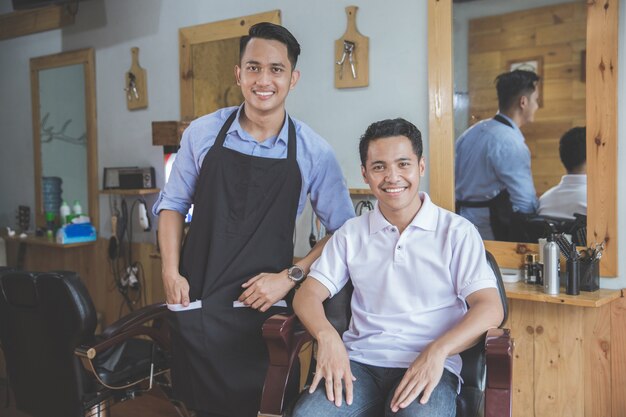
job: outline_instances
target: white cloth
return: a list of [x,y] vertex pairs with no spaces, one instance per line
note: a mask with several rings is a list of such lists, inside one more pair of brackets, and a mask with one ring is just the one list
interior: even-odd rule
[[[310,276],[324,285],[333,297],[351,278],[354,288],[351,302],[352,318],[349,328],[342,336],[351,360],[375,366],[407,368],[427,345],[458,323],[466,311],[465,298],[475,291],[486,288],[497,288],[494,274],[487,263],[483,243],[477,230],[468,220],[434,205],[426,193],[419,193],[423,203],[418,213],[400,236],[397,227],[387,222],[376,203],[374,210],[347,221],[331,238],[325,247],[321,256],[312,266]],[[461,368],[460,355],[447,358],[445,367],[458,376]]]
[[540,197],[539,202],[538,214],[553,217],[574,219],[574,213],[587,214],[587,177],[584,173],[577,175],[564,175],[560,183],[547,191]]

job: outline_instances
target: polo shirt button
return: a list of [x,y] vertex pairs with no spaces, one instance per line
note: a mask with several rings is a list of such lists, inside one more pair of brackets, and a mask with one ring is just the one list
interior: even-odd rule
[[401,247],[403,246],[399,245],[397,247],[398,250],[401,250]]
[[396,232],[396,229],[392,227],[391,230],[391,232]]

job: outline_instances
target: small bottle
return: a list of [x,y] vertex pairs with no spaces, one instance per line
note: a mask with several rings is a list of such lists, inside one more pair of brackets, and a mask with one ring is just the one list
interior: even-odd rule
[[544,261],[543,279],[544,293],[552,295],[558,295],[560,290],[559,263],[559,250],[558,246],[554,241],[554,237],[550,235],[544,247],[544,251],[543,255]]
[[536,284],[536,272],[535,267],[537,255],[533,253],[526,255],[525,272],[525,282],[529,284]]
[[82,208],[79,201],[77,200],[75,200],[73,205],[72,208],[72,209],[74,216],[79,216],[84,213],[82,213]]
[[60,207],[60,215],[61,225],[66,225],[68,222],[68,217],[71,213],[70,207],[69,206],[65,200],[64,199]]

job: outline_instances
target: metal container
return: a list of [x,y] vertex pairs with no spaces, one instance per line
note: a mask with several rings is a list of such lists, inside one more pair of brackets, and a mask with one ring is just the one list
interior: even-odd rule
[[552,295],[558,295],[560,290],[559,263],[559,249],[552,236],[550,236],[543,249],[544,268],[543,269],[543,279],[544,293]]

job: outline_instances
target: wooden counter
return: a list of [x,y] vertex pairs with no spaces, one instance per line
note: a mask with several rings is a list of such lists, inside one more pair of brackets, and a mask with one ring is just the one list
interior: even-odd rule
[[87,246],[96,246],[96,241],[81,242],[65,244],[57,243],[55,239],[51,239],[46,237],[39,237],[30,235],[24,238],[21,238],[17,236],[12,237],[4,236],[4,237],[8,242],[25,243],[23,244],[42,246],[52,247],[62,249],[66,249]]
[[626,415],[626,397],[621,392],[626,381],[626,300],[622,295],[622,290],[609,290],[603,289],[593,292],[582,292],[577,296],[566,295],[561,287],[562,294],[552,296],[543,293],[542,287],[519,282],[505,284],[509,306],[509,317],[505,327],[510,328],[515,342],[513,365],[513,417],[567,416],[572,417],[614,417]]
[[514,283],[504,283],[507,296],[510,300],[523,300],[568,305],[583,307],[599,307],[609,303],[621,297],[621,290],[614,290],[602,289],[592,292],[581,291],[579,295],[574,296],[565,294],[565,288],[561,287],[561,292],[557,295],[551,295],[543,293],[543,287],[538,285],[528,284],[520,282]]

